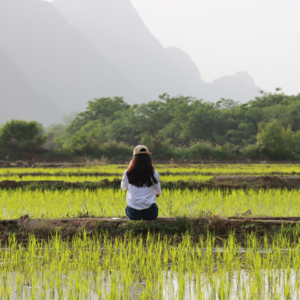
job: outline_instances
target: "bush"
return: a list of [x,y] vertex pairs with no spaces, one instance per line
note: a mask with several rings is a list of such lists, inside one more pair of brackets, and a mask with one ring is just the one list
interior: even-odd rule
[[152,157],[155,159],[171,159],[174,155],[174,151],[170,145],[169,146],[168,141],[163,140],[160,136],[154,137],[145,134],[140,142],[140,144],[145,145],[147,145],[148,149],[153,153]]
[[230,144],[226,144],[222,146],[213,146],[212,142],[207,142],[201,141],[199,142],[194,143],[189,147],[177,148],[175,151],[175,157],[173,157],[177,159],[182,158],[188,160],[207,160],[218,159],[216,160],[228,159],[234,156],[236,156],[232,153],[231,149],[231,145]]
[[122,142],[118,143],[115,141],[111,141],[104,143],[100,146],[99,151],[100,157],[104,156],[105,157],[116,160],[131,159],[131,158],[133,154],[133,147],[130,146]]
[[0,129],[0,146],[3,152],[7,153],[12,154],[22,155],[29,152],[35,152],[42,149],[43,145],[47,139],[47,136],[43,134],[41,125],[34,121],[29,122],[20,120],[12,120],[5,123]]
[[260,144],[258,143],[254,144],[252,144],[247,146],[243,149],[240,150],[244,158],[253,160],[258,159],[262,157],[262,148]]
[[258,124],[258,131],[257,138],[258,144],[262,147],[262,151],[272,159],[277,160],[284,159],[282,160],[290,159],[294,159],[295,157],[300,139],[300,131],[293,132],[290,125],[285,129],[283,125],[276,119],[273,119],[271,122],[267,123],[262,122]]

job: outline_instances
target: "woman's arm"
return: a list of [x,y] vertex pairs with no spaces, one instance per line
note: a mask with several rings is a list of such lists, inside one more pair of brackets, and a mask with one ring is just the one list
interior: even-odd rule
[[158,172],[156,172],[156,170],[154,175],[158,183],[156,184],[154,184],[154,192],[156,196],[156,197],[160,197],[159,196],[161,193],[161,187],[160,180]]
[[128,183],[129,185],[127,174],[127,170],[123,173],[123,177],[121,183],[121,188],[122,190],[126,190],[128,187]]

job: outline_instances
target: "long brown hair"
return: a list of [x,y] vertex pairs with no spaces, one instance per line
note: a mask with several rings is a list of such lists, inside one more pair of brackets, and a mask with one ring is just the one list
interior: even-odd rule
[[151,158],[148,154],[138,154],[133,157],[133,159],[127,171],[127,176],[130,184],[131,184],[137,187],[151,187],[154,183],[157,184],[158,182],[156,178],[154,176],[154,169]]

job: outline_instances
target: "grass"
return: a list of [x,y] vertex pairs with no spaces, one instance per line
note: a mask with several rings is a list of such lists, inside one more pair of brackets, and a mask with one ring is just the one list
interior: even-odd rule
[[[182,165],[174,164],[175,165],[169,164],[165,165],[157,165],[155,166],[158,172],[183,173],[191,173],[198,174],[210,172],[220,174],[228,175],[234,173],[268,174],[273,172],[288,173],[295,172],[300,174],[300,164],[229,164],[200,164],[196,165],[192,164],[186,164]],[[121,175],[127,167],[127,165],[107,165],[103,166],[86,166],[73,168],[69,167],[61,168],[43,168],[39,167],[31,168],[4,168],[0,169],[0,174],[12,175],[21,173],[38,172],[55,174],[60,173],[63,175],[70,173],[92,173],[97,172],[119,174]]]
[[[209,213],[214,215],[229,216],[243,213],[250,209],[254,216],[300,216],[300,190],[279,190],[275,189],[261,190],[233,190],[229,192],[217,190],[172,190],[164,189],[162,194],[157,200],[160,217],[197,217],[201,215]],[[0,194],[0,219],[14,219],[27,214],[32,218],[53,218],[74,217],[86,211],[91,215],[105,217],[105,216],[120,217],[125,216],[126,198],[126,192],[119,190],[110,189],[86,190],[47,190],[37,189],[33,191],[29,190],[15,189],[17,190],[2,190]]]
[[[10,237],[7,247],[0,252],[0,299],[70,299],[298,299],[300,290],[299,278],[300,260],[300,243],[291,244],[282,231],[274,236],[271,242],[265,238],[261,244],[254,233],[245,237],[246,248],[240,245],[232,233],[220,248],[216,243],[217,236],[209,235],[206,241],[200,239],[196,245],[188,234],[184,234],[178,243],[176,235],[171,239],[162,238],[158,235],[133,236],[129,233],[122,237],[112,239],[106,234],[99,234],[89,237],[84,232],[70,242],[64,241],[57,234],[48,243],[37,241],[34,236],[30,236],[27,248],[18,244],[13,236]],[[299,234],[299,228],[294,234]]]
[[[47,176],[23,176],[21,177],[17,175],[12,175],[4,176],[0,177],[0,181],[6,180],[21,181],[54,181],[77,182],[83,182],[87,181],[92,182],[98,182],[104,179],[112,180],[115,178],[122,179],[122,174],[118,176],[114,175],[110,176],[71,176],[65,175],[57,176],[59,175]],[[187,181],[195,181],[200,182],[209,180],[213,178],[213,176],[201,175],[161,175],[160,179],[167,182],[171,181],[174,182],[182,180]]]
[[[0,253],[0,299],[125,299],[300,299],[300,259],[300,224],[285,226],[242,222],[235,229],[233,221],[225,224],[219,216],[230,216],[251,210],[254,216],[300,216],[300,190],[281,190],[277,189],[257,190],[195,190],[163,189],[163,193],[157,200],[160,217],[177,217],[173,223],[155,222],[127,222],[122,221],[115,227],[100,221],[93,227],[78,228],[67,224],[55,227],[43,220],[38,232],[13,225],[14,221],[0,223],[2,249]],[[31,218],[64,218],[94,216],[125,217],[126,192],[112,188],[90,189],[50,190],[37,187],[33,190],[28,189],[0,190],[0,219],[16,219],[28,214]],[[199,173],[214,172],[226,175],[239,172],[249,172],[255,175],[270,172],[300,172],[300,165],[158,165],[158,172],[191,173],[195,175],[162,175],[163,181],[190,180],[200,180],[206,177]],[[98,167],[47,169],[36,168],[0,169],[1,179],[31,180],[100,181],[102,177],[88,176],[67,176],[68,173],[102,172],[122,174],[126,166],[109,165]],[[16,175],[27,172],[41,172],[55,174],[60,172],[60,176],[20,177]],[[187,217],[211,217],[191,221]]]

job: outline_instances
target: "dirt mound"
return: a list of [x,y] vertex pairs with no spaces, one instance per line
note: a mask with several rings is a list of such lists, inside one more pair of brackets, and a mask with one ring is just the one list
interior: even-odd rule
[[239,185],[245,185],[249,187],[255,187],[255,186],[263,188],[285,188],[289,189],[298,188],[300,187],[300,177],[298,176],[288,176],[284,177],[276,176],[220,176],[215,179],[216,183],[221,182],[223,183],[226,182],[230,184]]
[[9,181],[11,180],[0,181],[0,189],[12,189],[25,187],[38,188],[44,187],[42,188],[53,187],[58,189],[71,188],[76,188],[81,189],[79,188],[87,189],[108,188],[108,187],[115,188],[120,188],[121,180],[118,178],[116,178],[111,181],[107,180],[109,179],[104,179],[99,182],[87,182],[89,181],[81,182],[76,182],[54,181]]
[[0,189],[17,188],[33,185],[38,185],[51,186],[56,185],[69,184],[62,181],[14,181],[6,180],[0,182]]
[[147,237],[147,232],[158,233],[161,237],[166,236],[172,238],[176,237],[176,241],[182,239],[182,235],[188,231],[193,241],[197,242],[200,236],[206,237],[209,233],[220,237],[220,243],[230,235],[234,231],[236,238],[242,242],[245,241],[245,234],[255,233],[264,241],[266,234],[271,240],[274,233],[282,231],[283,226],[294,226],[299,224],[299,218],[283,218],[286,220],[261,218],[241,218],[237,219],[229,218],[222,218],[219,216],[204,216],[197,218],[159,218],[153,221],[131,221],[126,218],[79,218],[57,219],[32,219],[27,215],[15,220],[0,220],[0,242],[2,246],[7,244],[10,236],[14,234],[17,241],[26,245],[32,233],[37,240],[47,240],[52,239],[56,232],[60,233],[62,239],[70,241],[73,237],[85,231],[87,236],[96,234],[99,238],[99,233],[108,233],[111,238],[129,234]]
[[23,182],[19,182],[15,181],[5,180],[6,181],[1,181],[0,183],[0,187],[1,189],[10,188],[17,188],[22,187],[24,186]]
[[[300,177],[293,176],[289,177],[265,176],[251,176],[247,177],[237,176],[225,176],[221,177],[217,177],[205,182],[195,182],[179,180],[180,181],[166,182],[162,182],[162,188],[175,189],[199,189],[197,190],[208,189],[210,190],[215,189],[227,190],[242,189],[246,190],[249,189],[268,189],[272,188],[285,189],[300,189]],[[119,177],[112,180],[106,179],[96,182],[75,182],[53,181],[8,181],[10,180],[0,181],[0,189],[10,189],[24,187],[28,187],[33,189],[42,187],[45,188],[65,189],[70,188],[84,189],[113,188],[119,189],[121,181]]]

